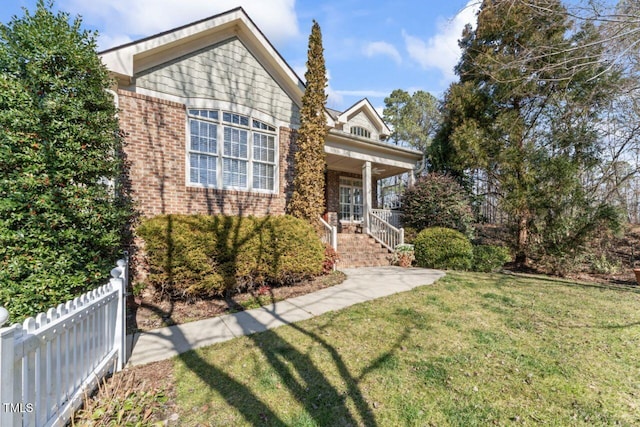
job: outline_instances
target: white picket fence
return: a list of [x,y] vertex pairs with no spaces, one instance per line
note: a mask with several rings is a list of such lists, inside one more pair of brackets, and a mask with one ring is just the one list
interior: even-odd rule
[[0,329],[0,427],[23,427],[64,426],[81,403],[84,395],[94,389],[99,381],[109,372],[121,370],[125,362],[125,327],[125,298],[128,278],[127,263],[121,259],[111,273],[112,279],[105,285],[35,317],[26,319],[23,323]]

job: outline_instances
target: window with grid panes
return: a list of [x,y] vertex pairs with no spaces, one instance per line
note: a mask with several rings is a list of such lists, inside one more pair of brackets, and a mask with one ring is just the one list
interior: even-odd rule
[[361,180],[341,177],[339,187],[339,219],[348,222],[357,222],[362,221],[363,211],[363,195],[362,182]]
[[191,184],[200,184],[208,187],[275,192],[277,180],[277,144],[276,127],[245,115],[215,110],[189,109],[190,144],[189,149],[189,180]]

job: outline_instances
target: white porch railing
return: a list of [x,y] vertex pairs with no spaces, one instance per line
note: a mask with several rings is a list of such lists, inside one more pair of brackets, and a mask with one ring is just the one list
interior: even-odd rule
[[399,229],[401,226],[401,220],[402,212],[398,211],[386,209],[371,209],[372,213],[384,221],[390,224],[394,227]]
[[369,234],[377,241],[390,250],[393,251],[397,245],[404,243],[404,229],[395,227],[388,222],[376,215],[372,209],[368,214],[369,226]]
[[321,239],[324,243],[329,244],[337,252],[337,227],[333,226],[328,223],[320,216],[320,222],[323,226],[324,232]]
[[70,419],[74,411],[81,405],[84,394],[92,391],[100,380],[110,371],[122,369],[125,361],[125,292],[128,278],[126,261],[120,260],[117,267],[111,271],[112,279],[103,286],[35,317],[26,319],[23,323],[0,329],[0,370],[2,378],[0,385],[0,427],[44,426],[64,426]]

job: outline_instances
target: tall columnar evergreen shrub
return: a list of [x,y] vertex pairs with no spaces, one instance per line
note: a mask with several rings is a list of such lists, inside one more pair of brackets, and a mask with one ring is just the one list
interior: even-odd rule
[[307,70],[305,74],[306,84],[306,89],[302,99],[301,124],[297,138],[298,150],[295,155],[295,167],[294,190],[289,207],[289,211],[293,216],[313,222],[324,212],[324,191],[325,183],[324,174],[326,162],[324,148],[326,133],[325,105],[327,97],[325,93],[327,81],[320,26],[314,20],[309,40]]
[[120,253],[122,235],[130,215],[129,205],[121,196],[120,177],[122,164],[118,154],[122,143],[112,95],[107,90],[111,84],[108,73],[96,54],[95,34],[82,30],[79,17],[71,21],[68,14],[51,12],[52,4],[40,0],[33,14],[26,11],[23,17],[15,17],[7,24],[0,25],[0,304],[8,308],[14,322],[77,296],[84,291],[105,283],[109,272]]

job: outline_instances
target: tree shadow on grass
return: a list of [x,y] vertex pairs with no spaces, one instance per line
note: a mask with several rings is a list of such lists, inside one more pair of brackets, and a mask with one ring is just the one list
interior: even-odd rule
[[[189,351],[176,356],[187,369],[192,372],[206,385],[209,390],[214,390],[225,400],[228,405],[237,409],[247,423],[255,425],[285,426],[287,425],[271,408],[246,386],[206,360],[195,351]],[[187,339],[181,332],[179,328],[173,328],[171,336],[165,338],[169,340],[178,348],[187,348],[189,344]],[[181,407],[182,413],[199,409],[206,412],[206,408]],[[166,318],[169,313],[156,313]]]
[[[246,384],[229,374],[225,366],[218,366],[199,351],[188,351],[177,356],[184,369],[192,372],[213,395],[219,396],[242,417],[247,424],[281,426],[299,423],[312,422],[317,425],[357,425],[378,426],[373,411],[358,384],[367,373],[379,369],[406,337],[407,331],[393,349],[372,362],[358,379],[353,375],[338,348],[315,332],[287,321],[271,306],[261,308],[267,315],[254,316],[249,312],[242,312],[243,322],[237,322],[240,329],[235,328],[234,335],[246,335],[265,359],[264,367],[273,374],[274,386],[278,386],[304,409],[301,413],[286,416],[294,419],[283,419],[283,414],[291,411],[276,411],[276,406],[287,402],[268,403],[260,390],[259,379],[252,378],[250,384]],[[248,241],[254,242],[249,250],[254,251],[257,259],[262,260],[264,252],[273,249],[272,241],[278,237],[268,219],[258,220],[249,228],[244,227],[242,218],[234,220],[219,217],[206,227],[215,234],[212,242],[203,240],[197,245],[206,245],[215,249],[215,253],[224,254],[224,261],[217,264],[228,281],[240,275],[239,262]],[[178,280],[176,271],[184,267],[175,255],[173,218],[169,215],[164,233],[166,256],[163,263],[166,283],[171,284]],[[299,350],[276,331],[267,331],[268,325],[289,324],[292,329],[315,343],[307,350]],[[168,336],[158,332],[158,337],[168,341],[178,353],[195,346],[179,327],[171,327]],[[316,363],[310,349],[316,345],[328,356],[331,375]],[[174,323],[171,310],[164,311],[158,307],[154,307],[156,314],[169,324]],[[214,416],[215,409],[204,403],[205,416]],[[273,258],[274,263],[278,263],[281,255],[276,253]],[[201,223],[189,222],[190,227],[200,227]],[[259,263],[260,268],[274,268],[263,263]],[[183,412],[191,409],[182,407]]]
[[[385,353],[377,357],[356,376],[351,373],[339,349],[317,332],[293,323],[287,324],[295,333],[287,338],[278,330],[269,330],[254,334],[257,323],[267,329],[266,323],[287,323],[275,310],[272,305],[260,308],[270,315],[267,321],[264,316],[254,316],[249,312],[243,312],[242,332],[253,345],[252,347],[265,358],[262,366],[259,362],[250,369],[254,369],[249,385],[233,377],[227,368],[211,361],[211,357],[196,351],[188,351],[177,356],[184,369],[192,372],[204,385],[212,395],[220,396],[229,406],[235,408],[246,424],[280,426],[311,422],[315,425],[355,425],[378,426],[371,403],[368,402],[360,387],[360,382],[370,373],[383,369],[410,335],[411,325],[406,326],[404,331]],[[285,420],[272,402],[265,401],[261,389],[273,399],[284,392],[304,409],[301,413],[291,415]],[[215,409],[208,403],[194,403],[194,407],[182,406],[182,411],[206,411],[199,419],[215,416]],[[173,328],[171,337],[166,337],[177,348],[189,348],[188,340],[178,328]],[[328,357],[327,368],[320,367],[311,353],[314,347],[322,350]],[[311,341],[310,345],[301,350],[291,344],[296,341],[295,332]],[[170,313],[159,310],[156,315],[170,319]],[[239,342],[239,354],[246,348]],[[275,404],[287,404],[284,400]],[[197,404],[202,404],[204,408],[198,408]],[[327,370],[336,373],[330,375]]]
[[[297,332],[309,338],[320,346],[330,357],[344,385],[344,389],[338,389],[315,364],[309,354],[303,353],[295,348],[275,331],[266,332],[249,336],[268,361],[291,394],[305,409],[307,414],[315,420],[317,425],[360,425],[377,426],[372,409],[367,402],[358,386],[358,379],[352,376],[339,351],[326,340],[314,333],[296,324],[287,325]],[[356,419],[347,406],[348,399],[352,400],[360,420]],[[282,320],[274,311],[270,311],[275,319]]]
[[[250,330],[244,331],[262,354],[283,383],[284,388],[305,408],[306,414],[314,420],[316,425],[355,425],[378,426],[372,407],[363,394],[359,384],[368,374],[383,369],[387,362],[408,338],[412,329],[410,325],[405,326],[404,331],[388,351],[379,356],[363,369],[357,378],[351,373],[339,350],[327,340],[316,333],[295,323],[289,323],[271,306],[262,308],[275,320],[288,324],[287,326],[317,344],[328,354],[332,364],[331,368],[337,371],[338,376],[334,383],[343,383],[340,387],[332,384],[329,378],[314,362],[311,356],[298,350],[275,330],[252,335]],[[357,413],[352,413],[348,405],[350,399]]]
[[517,279],[529,282],[540,282],[560,286],[570,286],[625,292],[640,294],[640,286],[633,282],[625,281],[614,281],[606,284],[591,282],[592,283],[567,278],[548,276],[541,274],[526,274],[514,272],[505,273],[502,274],[497,283],[501,285],[509,284],[511,279],[515,277]]
[[[264,357],[266,362],[262,369],[258,366],[250,385],[244,384],[228,373],[225,368],[217,366],[197,351],[188,351],[177,356],[184,368],[194,374],[212,394],[219,396],[231,407],[235,408],[247,424],[254,425],[284,426],[296,423],[296,416],[314,419],[316,425],[356,425],[377,426],[371,407],[364,397],[358,385],[359,381],[368,373],[377,369],[380,361],[392,354],[393,350],[380,357],[357,378],[352,375],[339,352],[334,346],[317,334],[295,324],[289,324],[295,331],[309,338],[328,354],[332,363],[331,369],[336,369],[339,377],[333,382],[343,384],[336,386],[316,364],[309,353],[298,350],[275,330],[255,333],[249,329],[245,330],[247,337]],[[266,402],[261,398],[259,388],[279,388],[286,392],[304,408],[304,414],[294,414],[294,418],[285,420],[277,413],[273,403]],[[177,349],[190,347],[188,338],[183,335],[179,328],[171,328],[171,336],[164,336]],[[215,409],[204,403],[202,408],[197,408],[198,403],[194,402],[194,406],[181,406],[183,413],[190,411],[211,411],[211,416],[215,416]],[[156,307],[156,315],[170,320],[170,312]],[[358,415],[353,414],[349,406],[350,399]],[[276,313],[271,312],[276,320],[280,317]],[[258,318],[250,317],[257,323]],[[250,316],[248,312],[243,313]]]

